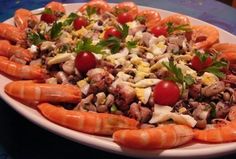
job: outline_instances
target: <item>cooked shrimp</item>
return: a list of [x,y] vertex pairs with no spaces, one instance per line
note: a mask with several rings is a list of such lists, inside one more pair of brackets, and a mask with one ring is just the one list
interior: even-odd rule
[[154,27],[161,19],[161,18],[158,12],[154,10],[142,10],[142,11],[138,13],[138,17],[143,17],[145,21],[146,26],[150,29]]
[[39,20],[38,19],[36,16],[37,15],[32,14],[29,10],[25,9],[21,9],[23,8],[16,10],[14,17],[14,21],[16,25],[16,27],[22,30],[27,29],[25,28],[29,27],[30,23],[38,23]]
[[210,49],[211,51],[215,51],[220,52],[219,57],[219,58],[223,58],[230,62],[231,67],[234,64],[236,64],[236,55],[235,57],[236,51],[236,44],[222,43],[217,43],[219,44],[214,44]]
[[7,94],[20,100],[26,101],[47,102],[59,102],[78,103],[81,99],[81,92],[79,88],[75,86],[67,84],[67,85],[56,84],[38,83],[33,82],[29,84],[29,82],[25,81],[15,81],[10,83],[5,86],[5,91]]
[[0,23],[0,38],[4,39],[17,43],[23,43],[21,42],[25,41],[26,38],[26,34],[21,30],[20,29],[13,26],[9,24],[4,23]]
[[177,146],[182,145],[190,141],[193,137],[193,132],[191,128],[183,125],[177,125],[172,124],[168,125],[161,126],[154,128],[150,128],[135,130],[121,130],[117,131],[113,134],[113,138],[115,142],[124,146],[132,148],[143,149],[159,149],[172,148]]
[[94,8],[96,8],[98,13],[103,14],[104,12],[108,12],[112,9],[111,8],[107,2],[100,0],[93,0],[95,1],[91,1],[85,4],[79,8],[80,13],[81,12],[84,12],[88,6]]
[[56,12],[60,12],[65,13],[65,9],[62,3],[57,2],[53,1],[49,3],[45,6],[45,8],[49,8],[53,11]]
[[215,51],[213,50],[220,52],[236,52],[236,44],[224,43],[219,43],[215,44],[209,49],[211,50]]
[[196,43],[194,44],[197,49],[207,49],[211,47],[211,46],[219,41],[219,34],[218,30],[214,27],[207,25],[199,25],[195,26],[192,26],[192,32],[193,30],[192,39]]
[[131,15],[132,15],[133,19],[135,19],[135,18],[138,14],[138,9],[137,5],[133,2],[120,2],[122,3],[118,3],[114,8],[114,12],[117,13],[118,11],[118,13],[122,12],[120,13],[126,12]]
[[0,40],[0,56],[10,57],[14,55],[15,57],[19,58],[28,62],[32,59],[33,56],[31,52],[30,51],[19,46],[15,46],[10,44],[8,41],[4,40]]
[[0,57],[0,71],[10,76],[14,77],[18,79],[43,79],[45,76],[45,71],[42,69],[38,67],[26,65],[24,65],[8,60],[8,58],[1,56]]
[[48,103],[43,103],[39,105],[38,106],[38,107],[40,111],[47,119],[51,120],[51,121],[66,127],[79,131],[92,134],[105,135],[112,135],[116,130],[125,129],[136,129],[136,127],[138,123],[136,120],[125,117],[120,115],[116,115],[104,113],[87,112],[83,112],[71,110],[67,110],[61,107],[59,107],[52,105]]
[[158,24],[158,26],[166,26],[167,23],[173,23],[173,24],[178,26],[179,25],[183,25],[190,24],[189,18],[187,16],[179,14],[174,14],[172,15],[167,17],[161,20]]
[[201,141],[213,143],[219,143],[236,141],[236,106],[232,106],[230,109],[229,115],[228,116],[231,121],[232,119],[232,121],[225,124],[225,125],[220,124],[215,124],[214,127],[215,128],[203,130],[199,130],[195,129],[194,132],[194,138]]

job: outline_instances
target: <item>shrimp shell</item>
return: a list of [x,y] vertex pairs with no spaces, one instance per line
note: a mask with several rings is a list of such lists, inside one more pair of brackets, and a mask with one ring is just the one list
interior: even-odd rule
[[10,57],[14,55],[18,58],[19,58],[28,62],[32,59],[33,56],[31,52],[27,49],[25,49],[19,46],[15,46],[10,44],[7,40],[0,40],[0,56]]
[[145,17],[145,23],[148,28],[151,29],[155,26],[156,26],[156,25],[161,19],[161,18],[158,12],[157,11],[148,9],[149,10],[143,10],[138,13],[138,16],[142,16]]
[[26,65],[24,65],[10,61],[8,58],[1,56],[0,57],[0,71],[10,76],[14,77],[18,79],[44,79],[44,78],[46,75],[44,70],[38,67]]
[[80,12],[84,12],[88,6],[91,7],[97,8],[100,14],[104,14],[103,13],[111,11],[111,8],[107,2],[100,0],[94,0],[92,1],[91,1],[87,3],[80,7],[78,11]]
[[215,27],[207,25],[198,25],[196,26],[192,26],[193,33],[192,36],[193,41],[195,38],[195,40],[199,37],[205,37],[206,39],[202,41],[194,43],[195,47],[195,48],[200,49],[207,49],[211,47],[211,46],[219,41],[219,32]]
[[44,7],[46,8],[50,8],[52,11],[56,12],[60,12],[65,13],[65,9],[62,3],[53,1],[49,3]]
[[56,84],[38,83],[26,81],[15,81],[10,83],[5,86],[5,92],[9,95],[23,101],[40,102],[61,102],[76,103],[80,102],[81,98],[81,93],[80,89],[75,86],[67,84],[68,85]]
[[116,12],[116,10],[124,10],[133,17],[133,20],[138,14],[138,8],[137,6],[134,2],[128,1],[124,2],[122,2],[117,4],[114,8],[114,12]]
[[75,130],[87,133],[101,135],[112,135],[116,130],[125,129],[136,129],[137,127],[138,122],[136,120],[125,117],[120,115],[116,115],[104,113],[86,112],[77,111],[71,110],[67,110],[62,107],[57,107],[48,103],[43,103],[39,105],[38,104],[38,108],[43,115],[48,119],[56,123]]
[[190,24],[189,18],[187,16],[180,14],[174,14],[172,15],[167,17],[161,20],[157,25],[160,26],[164,26],[168,23],[173,23],[175,25],[181,25]]
[[0,37],[7,40],[17,43],[25,41],[26,37],[26,34],[21,30],[20,29],[13,26],[9,24],[4,23],[0,23]]
[[19,9],[17,9],[14,16],[14,21],[16,25],[16,27],[22,30],[26,29],[29,25],[29,21],[33,21],[37,23],[39,22],[38,18],[32,13],[29,10],[21,8]]
[[138,149],[161,149],[172,148],[177,146],[182,145],[190,141],[193,137],[193,132],[191,128],[183,125],[177,125],[172,124],[168,125],[165,125],[154,128],[150,128],[135,130],[121,130],[117,131],[113,134],[113,138],[115,142],[126,147]]

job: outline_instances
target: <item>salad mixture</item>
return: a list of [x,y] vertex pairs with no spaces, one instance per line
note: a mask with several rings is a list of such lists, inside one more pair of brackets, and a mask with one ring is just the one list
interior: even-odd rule
[[235,116],[236,107],[235,84],[236,80],[235,71],[235,60],[236,44],[219,43],[219,31],[211,25],[201,25],[195,26],[191,24],[187,16],[179,14],[175,14],[162,18],[156,10],[142,10],[132,2],[123,2],[113,6],[101,0],[95,0],[87,3],[80,7],[77,12],[66,13],[63,4],[56,2],[49,3],[41,13],[34,14],[25,9],[18,9],[15,13],[14,20],[16,27],[9,24],[0,23],[0,70],[3,74],[14,78],[14,81],[5,86],[5,92],[9,95],[28,105],[36,105],[38,110],[48,119],[66,127],[87,133],[102,135],[113,135],[114,141],[121,145],[133,148],[151,149],[175,147],[186,143],[194,138],[200,141],[219,143],[232,141],[236,140],[235,134],[236,129]]

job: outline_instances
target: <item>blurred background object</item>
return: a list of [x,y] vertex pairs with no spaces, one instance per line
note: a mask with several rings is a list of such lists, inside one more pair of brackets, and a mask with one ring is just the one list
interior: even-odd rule
[[217,0],[219,1],[234,7],[236,8],[236,0]]

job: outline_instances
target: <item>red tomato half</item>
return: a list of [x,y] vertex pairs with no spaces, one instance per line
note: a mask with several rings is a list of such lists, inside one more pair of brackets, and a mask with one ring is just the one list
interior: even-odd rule
[[110,28],[106,30],[104,34],[104,39],[108,39],[108,38],[113,36],[119,38],[121,38],[121,32],[120,32],[115,28]]
[[154,87],[153,98],[154,98],[154,102],[161,105],[169,105],[169,106],[173,105],[179,100],[180,96],[180,92],[179,88],[176,83],[175,83],[172,81],[161,81]]
[[49,14],[45,13],[41,15],[41,21],[43,21],[49,24],[52,23],[57,20],[57,17],[53,14]]
[[123,13],[122,13],[117,16],[117,20],[120,24],[124,24],[128,22],[130,22],[134,20],[132,16],[133,15],[128,14],[130,13],[125,12]]
[[209,57],[207,57],[207,58],[203,63],[198,56],[194,56],[191,62],[192,66],[192,68],[196,70],[196,71],[200,71],[212,65],[212,59]]
[[155,35],[154,36],[158,37],[162,35],[165,36],[167,36],[167,28],[166,27],[162,27],[156,26],[158,27],[155,27],[151,29],[151,33]]
[[82,17],[79,17],[75,19],[73,25],[75,29],[75,30],[79,30],[80,29],[84,26],[85,27],[89,24],[87,20],[88,19],[86,19]]
[[95,56],[90,52],[87,52],[83,51],[79,53],[76,57],[75,61],[75,65],[77,69],[80,73],[87,73],[87,71],[91,69],[96,67],[96,62],[97,64]]

